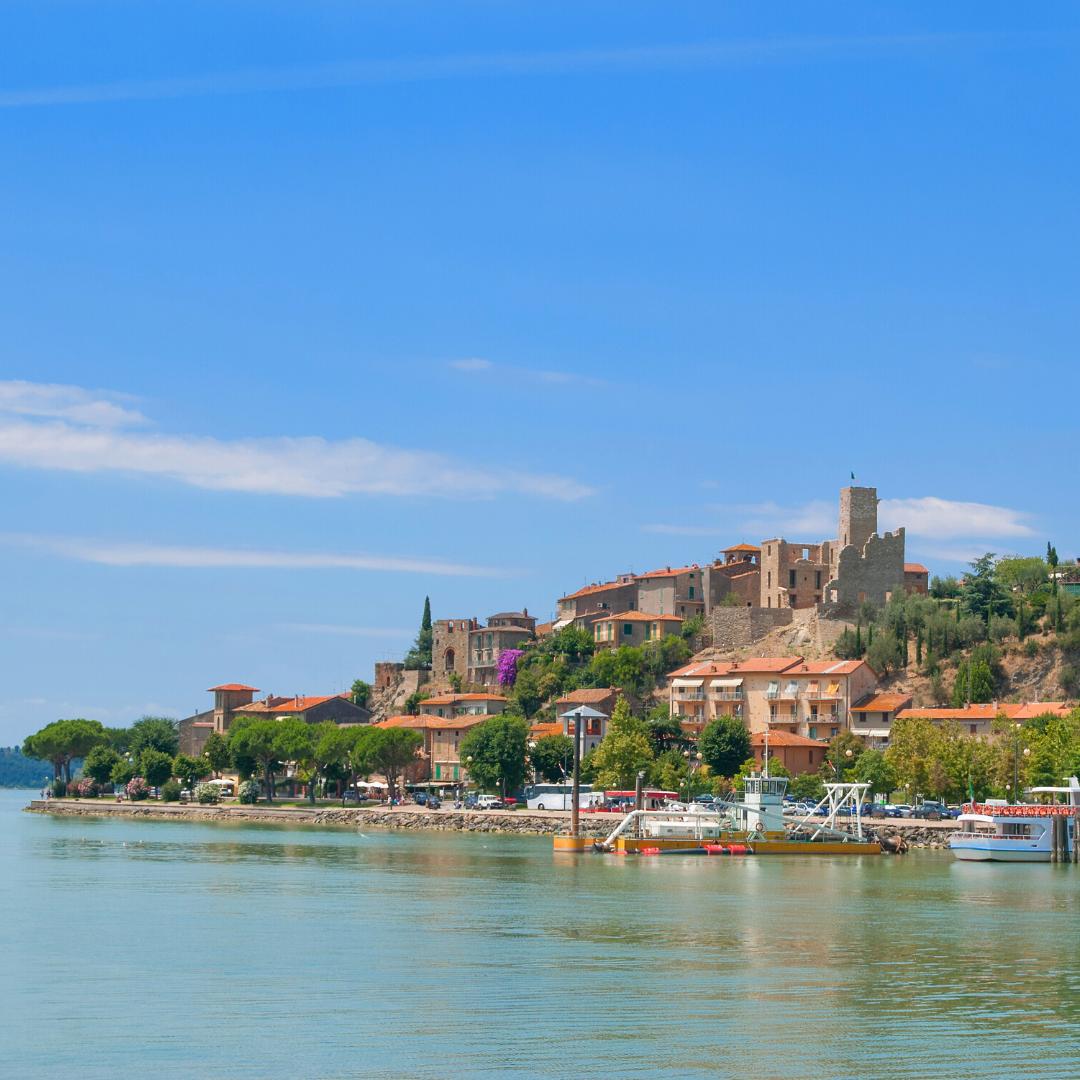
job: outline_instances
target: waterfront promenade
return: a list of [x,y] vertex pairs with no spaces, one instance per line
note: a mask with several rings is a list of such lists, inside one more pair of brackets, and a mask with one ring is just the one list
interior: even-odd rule
[[[209,805],[146,802],[117,802],[108,800],[33,799],[27,808],[30,812],[75,816],[116,816],[149,819],[256,823],[301,826],[385,828],[389,829],[542,835],[569,835],[570,811],[468,810],[449,807],[431,811],[416,805],[365,807],[342,807],[336,803],[320,803],[313,807],[225,804]],[[865,821],[863,826],[878,836],[902,833],[913,846],[944,846],[956,826],[954,822],[892,819]],[[606,837],[623,816],[615,813],[584,814],[580,818],[582,834],[591,837]]]

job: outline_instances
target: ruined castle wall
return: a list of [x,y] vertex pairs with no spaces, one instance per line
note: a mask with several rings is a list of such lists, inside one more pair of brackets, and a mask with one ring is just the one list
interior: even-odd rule
[[826,599],[845,611],[852,611],[860,602],[867,601],[879,606],[886,602],[890,592],[904,588],[905,529],[901,528],[894,533],[886,533],[882,536],[872,535],[866,542],[862,552],[850,545],[841,549],[838,556],[836,578],[827,586]]
[[746,646],[764,638],[770,631],[778,627],[789,625],[793,619],[792,609],[771,609],[756,607],[718,607],[709,614],[706,621],[714,648],[732,649]]

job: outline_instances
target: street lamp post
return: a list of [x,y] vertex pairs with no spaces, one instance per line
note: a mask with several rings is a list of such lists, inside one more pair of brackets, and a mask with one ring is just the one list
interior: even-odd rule
[[700,765],[702,758],[701,752],[693,753],[688,749],[683,751],[683,755],[687,760],[687,804],[691,802],[693,797],[692,792],[692,781],[695,764]]
[[[1014,764],[1012,789],[1018,799],[1019,786],[1018,779],[1019,738],[1021,728],[1021,724],[1018,722],[1014,724],[1014,734],[1013,738],[1014,746]],[[1028,752],[1025,747],[1025,756]]]

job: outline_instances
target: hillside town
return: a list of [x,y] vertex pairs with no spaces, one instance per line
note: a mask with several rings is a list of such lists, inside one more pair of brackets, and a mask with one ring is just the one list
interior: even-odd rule
[[[292,795],[341,794],[363,779],[396,799],[415,789],[464,791],[470,784],[507,792],[531,779],[565,780],[575,734],[587,778],[624,788],[638,772],[673,790],[699,785],[725,791],[743,771],[769,766],[815,790],[824,778],[880,764],[877,786],[949,789],[1001,786],[1022,731],[1040,736],[1048,723],[1071,724],[1080,675],[1068,661],[1080,631],[1076,571],[1060,565],[1050,544],[1046,558],[980,559],[963,580],[931,578],[925,565],[905,561],[905,529],[879,533],[877,491],[870,487],[844,487],[839,494],[837,538],[803,543],[776,536],[724,548],[712,562],[622,574],[572,590],[554,600],[552,620],[541,623],[525,608],[478,617],[425,614],[409,655],[376,663],[371,683],[358,678],[349,692],[280,696],[239,681],[212,685],[207,709],[176,722],[173,754],[235,784],[253,776],[269,798],[283,783]],[[109,759],[101,778],[128,783],[140,772],[138,760]],[[719,757],[702,753],[720,730],[737,749]],[[1051,774],[1068,763],[1043,761],[1039,768]],[[967,764],[938,766],[950,754]]]

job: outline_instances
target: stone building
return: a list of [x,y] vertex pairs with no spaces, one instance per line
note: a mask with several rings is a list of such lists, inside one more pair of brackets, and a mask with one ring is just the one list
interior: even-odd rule
[[929,570],[924,566],[917,563],[904,563],[904,582],[906,591],[910,594],[928,595],[929,589]]
[[878,495],[874,487],[846,487],[840,491],[838,539],[813,544],[791,543],[782,538],[767,539],[762,545],[760,577],[760,605],[767,608],[805,608],[825,603],[850,611],[865,600],[881,607],[895,590],[905,587],[905,529],[879,534],[877,530]]
[[434,785],[453,785],[466,783],[469,777],[460,757],[460,742],[471,729],[484,721],[485,716],[461,716],[452,718],[427,714],[413,715],[395,715],[381,722],[376,726],[391,728],[401,728],[419,733],[423,739],[416,761],[407,768],[405,778],[408,783],[430,783]]
[[520,612],[505,612],[490,616],[486,626],[473,629],[469,633],[467,680],[471,685],[494,686],[498,684],[498,663],[501,653],[508,649],[517,649],[535,637],[536,619],[528,614],[527,609]]
[[433,696],[419,702],[419,707],[424,713],[441,717],[476,716],[484,717],[501,713],[506,707],[508,699],[502,695],[490,693],[447,693]]
[[259,688],[237,683],[228,683],[210,688],[206,691],[214,694],[213,708],[179,720],[179,751],[190,756],[200,755],[211,733],[225,734],[235,713],[251,703]]
[[179,752],[193,756],[201,754],[210,733],[226,735],[235,717],[243,715],[268,716],[279,719],[289,716],[296,716],[309,723],[329,721],[341,726],[369,723],[371,715],[369,710],[354,703],[349,694],[285,697],[269,695],[264,700],[254,701],[257,688],[235,683],[215,687],[208,691],[214,693],[214,705],[212,709],[182,719],[179,723]]
[[558,630],[571,624],[590,629],[596,618],[616,612],[636,609],[638,601],[638,590],[636,577],[632,574],[622,574],[614,581],[586,586],[557,600],[557,614],[553,629]]
[[432,622],[432,674],[435,679],[443,680],[452,673],[456,673],[464,680],[468,677],[469,655],[469,636],[472,631],[478,629],[479,625],[477,618],[452,618],[436,620]]
[[733,597],[740,606],[755,607],[760,604],[760,547],[744,543],[740,543],[722,551],[719,559],[702,570],[706,616],[719,606],[731,605]]

